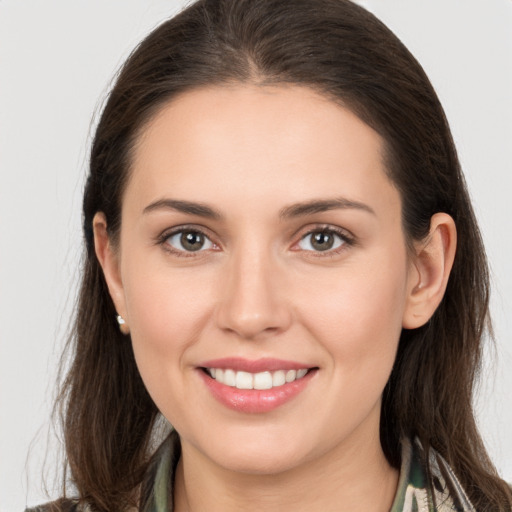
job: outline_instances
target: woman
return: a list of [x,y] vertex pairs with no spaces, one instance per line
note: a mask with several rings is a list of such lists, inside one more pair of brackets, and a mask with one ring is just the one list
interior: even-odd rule
[[[470,404],[488,316],[488,277],[484,251],[442,107],[420,66],[390,31],[365,10],[345,0],[219,0],[199,1],[149,35],[125,63],[96,130],[84,200],[84,229],[87,251],[73,345],[74,360],[61,394],[67,457],[76,497],[53,505],[58,510],[259,510],[511,510],[511,490],[497,477],[478,434]],[[164,441],[159,425],[163,416],[174,428]]]

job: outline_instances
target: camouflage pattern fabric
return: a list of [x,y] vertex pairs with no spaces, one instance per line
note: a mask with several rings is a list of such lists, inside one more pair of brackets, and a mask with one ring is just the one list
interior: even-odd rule
[[420,443],[416,438],[413,442],[407,439],[402,441],[402,460],[398,487],[394,502],[390,512],[476,512],[466,495],[466,494],[453,472],[446,462],[435,450],[431,450],[427,457]]

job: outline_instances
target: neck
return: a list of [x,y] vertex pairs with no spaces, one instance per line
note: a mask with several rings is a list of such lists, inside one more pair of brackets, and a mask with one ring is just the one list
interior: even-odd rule
[[193,512],[205,510],[212,512],[227,512],[243,510],[248,512],[257,511],[281,512],[285,510],[303,511],[320,510],[341,512],[359,510],[371,510],[377,512],[386,512],[390,510],[398,483],[398,471],[388,464],[377,437],[369,440],[346,442],[325,454],[292,469],[275,474],[251,474],[234,472],[210,462],[205,463],[204,456],[182,441],[182,458],[177,466],[174,501],[176,512]]

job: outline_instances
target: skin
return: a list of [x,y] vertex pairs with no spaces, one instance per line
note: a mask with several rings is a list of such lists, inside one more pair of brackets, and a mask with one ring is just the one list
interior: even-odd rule
[[[169,102],[143,129],[135,151],[131,175],[123,199],[120,245],[114,248],[107,237],[105,216],[98,212],[94,221],[96,251],[117,309],[129,327],[138,368],[155,404],[180,434],[183,454],[178,467],[174,497],[176,510],[302,510],[390,510],[399,473],[386,462],[379,440],[381,396],[393,365],[401,329],[418,327],[429,319],[443,296],[455,250],[455,227],[449,215],[435,214],[428,239],[414,244],[414,255],[408,251],[401,221],[401,197],[384,170],[382,138],[352,113],[306,87],[236,85],[193,90]],[[252,360],[267,357],[296,361],[319,368],[303,392],[277,409],[261,414],[240,413],[227,408],[213,398],[196,369],[203,361],[224,357],[241,357]],[[176,237],[169,238],[170,228],[201,229],[208,237],[203,249],[186,253]],[[163,206],[157,202],[169,199],[202,203],[219,212],[222,218],[209,218]],[[344,206],[292,216],[281,215],[291,205],[342,198]],[[326,227],[339,231],[333,249],[321,252],[311,245],[311,232],[325,232]]]

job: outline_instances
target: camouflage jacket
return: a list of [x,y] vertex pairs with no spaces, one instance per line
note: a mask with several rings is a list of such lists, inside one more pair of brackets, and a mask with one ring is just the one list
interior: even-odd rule
[[[397,492],[390,512],[476,512],[450,467],[439,454],[432,450],[427,459],[419,441],[404,440],[402,444],[402,460]],[[173,512],[172,489],[175,469],[180,455],[180,447],[177,435],[173,433],[159,448],[152,459],[142,489],[139,512]],[[25,512],[88,512],[89,507],[79,505],[71,500],[61,500],[61,501],[25,510]]]

